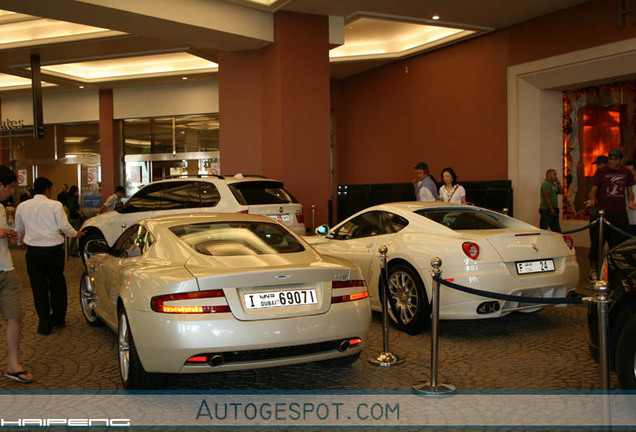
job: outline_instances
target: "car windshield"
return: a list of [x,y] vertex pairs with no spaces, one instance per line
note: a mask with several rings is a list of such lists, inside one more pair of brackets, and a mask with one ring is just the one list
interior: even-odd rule
[[288,231],[283,227],[275,223],[259,222],[206,222],[180,225],[171,227],[170,230],[184,242],[198,252],[202,254],[214,256],[231,256],[292,253],[304,251],[305,247]]
[[297,202],[293,196],[283,189],[283,185],[281,182],[269,181],[247,181],[230,184],[228,185],[239,203],[243,205],[278,204],[288,204]]
[[506,217],[495,212],[487,211],[480,209],[452,208],[434,208],[430,209],[421,209],[414,212],[418,214],[454,230],[470,230],[501,229],[507,227],[506,221]]

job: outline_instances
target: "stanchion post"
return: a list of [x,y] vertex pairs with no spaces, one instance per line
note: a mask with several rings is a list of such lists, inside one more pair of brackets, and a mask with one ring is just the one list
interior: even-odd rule
[[368,361],[373,365],[385,367],[390,367],[404,362],[404,357],[391,353],[389,349],[388,334],[388,304],[387,302],[389,286],[387,262],[388,247],[384,245],[379,248],[381,268],[380,280],[381,290],[382,313],[383,331],[383,351],[375,357],[368,358]]
[[442,260],[437,257],[431,258],[433,285],[432,319],[431,328],[431,380],[420,384],[413,385],[413,390],[428,395],[441,395],[451,393],[456,391],[456,387],[451,384],[441,383],[437,383],[438,363],[438,344],[439,320],[440,284],[438,280],[441,276],[441,270]]
[[597,306],[598,322],[598,331],[600,372],[601,390],[605,391],[610,390],[609,352],[609,343],[608,338],[609,328],[608,311],[610,302],[608,291],[608,283],[604,280],[600,280],[595,283],[594,289],[596,293],[593,299]]
[[510,210],[506,207],[502,209],[502,211],[504,215],[508,215],[509,211]]
[[312,226],[311,230],[312,236],[314,232],[315,234],[315,216],[316,206],[312,204],[311,208],[312,210]]
[[598,211],[599,216],[597,220],[598,226],[598,245],[597,268],[597,278],[599,278],[603,261],[604,237],[604,227],[605,229],[604,217],[605,213],[603,209]]

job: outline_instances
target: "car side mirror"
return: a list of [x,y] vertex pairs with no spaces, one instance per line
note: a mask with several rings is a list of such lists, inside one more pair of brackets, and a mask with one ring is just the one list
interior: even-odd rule
[[121,212],[122,209],[123,211],[124,205],[122,202],[119,202],[115,204],[114,209],[115,211],[120,212]]
[[325,237],[329,234],[330,229],[328,225],[326,224],[322,224],[324,225],[321,225],[315,229],[315,234]]
[[94,239],[96,240],[91,240],[87,243],[85,247],[85,251],[93,255],[98,254],[102,254],[109,253],[110,249],[106,241],[99,239]]

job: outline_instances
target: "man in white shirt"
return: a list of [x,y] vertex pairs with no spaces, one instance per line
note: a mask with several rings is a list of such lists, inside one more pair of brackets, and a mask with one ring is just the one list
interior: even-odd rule
[[[4,205],[0,204],[0,312],[6,321],[7,364],[6,377],[22,383],[29,383],[33,380],[33,376],[23,368],[19,360],[19,346],[21,334],[21,315],[20,288],[8,246],[8,240],[17,241],[17,233],[8,229]],[[0,201],[4,201],[13,195],[16,181],[16,175],[8,167],[0,165]]]
[[67,305],[67,289],[64,274],[65,257],[63,244],[65,239],[60,231],[70,237],[80,238],[84,232],[77,231],[71,226],[60,202],[50,199],[51,195],[52,182],[43,176],[34,181],[34,197],[20,204],[16,211],[16,229],[18,233],[19,242],[27,245],[26,259],[27,269],[33,293],[35,308],[39,318],[38,333],[44,335],[50,334],[53,327],[64,327]]
[[97,215],[105,212],[114,210],[117,203],[120,203],[125,193],[125,188],[122,186],[117,186],[113,195],[109,196],[102,206],[99,208]]

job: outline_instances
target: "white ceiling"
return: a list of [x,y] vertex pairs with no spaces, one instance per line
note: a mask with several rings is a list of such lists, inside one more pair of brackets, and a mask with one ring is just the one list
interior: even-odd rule
[[[0,9],[16,13],[0,13],[0,97],[28,89],[30,55],[40,55],[43,79],[51,85],[44,91],[61,91],[128,86],[181,81],[185,78],[196,81],[213,79],[217,66],[214,62],[218,50],[256,49],[267,45],[273,38],[273,14],[280,10],[336,17],[331,26],[340,24],[345,44],[333,49],[331,55],[331,77],[340,78],[392,61],[482,34],[581,3],[587,0],[260,0],[152,0],[0,0]],[[11,77],[24,78],[18,87],[11,87]]]

